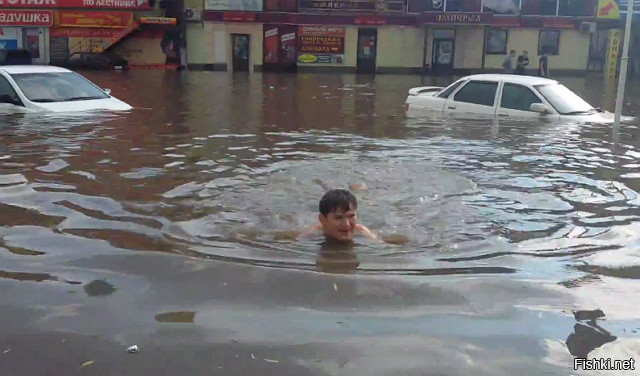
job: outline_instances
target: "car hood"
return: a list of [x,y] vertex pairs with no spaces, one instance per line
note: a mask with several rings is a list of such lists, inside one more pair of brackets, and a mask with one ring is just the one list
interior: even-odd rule
[[126,111],[133,109],[130,105],[113,97],[93,100],[62,102],[40,103],[31,102],[29,108],[36,111],[51,112],[79,112],[97,110]]
[[[610,124],[614,122],[615,118],[615,114],[607,111],[590,115],[580,116],[576,116],[576,119],[587,122],[598,123]],[[637,118],[628,116],[621,116],[621,123],[628,123],[633,122]]]

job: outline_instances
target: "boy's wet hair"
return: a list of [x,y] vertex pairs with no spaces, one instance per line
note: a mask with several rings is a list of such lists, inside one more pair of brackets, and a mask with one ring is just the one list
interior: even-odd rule
[[352,208],[357,210],[357,202],[356,198],[350,191],[343,189],[334,189],[326,192],[321,199],[319,203],[319,212],[326,216],[337,209],[341,209],[346,212]]

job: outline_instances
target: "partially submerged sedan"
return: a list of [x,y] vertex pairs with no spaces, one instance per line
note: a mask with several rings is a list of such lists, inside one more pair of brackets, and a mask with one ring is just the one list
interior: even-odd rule
[[131,106],[111,96],[109,90],[100,88],[80,75],[67,69],[49,66],[29,66],[0,66],[0,112],[73,112],[99,110],[124,111],[131,110]]
[[[410,89],[404,106],[408,116],[419,116],[430,113],[474,114],[488,117],[541,118],[564,119],[589,122],[606,123],[613,122],[613,114],[592,106],[566,87],[556,81],[537,77],[502,74],[484,74],[464,77],[445,88],[439,87],[419,87]],[[625,122],[634,118],[624,117]]]

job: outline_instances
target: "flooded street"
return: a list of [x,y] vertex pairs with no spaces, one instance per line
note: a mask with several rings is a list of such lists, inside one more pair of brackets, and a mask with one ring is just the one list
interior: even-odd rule
[[[405,118],[402,105],[410,87],[452,82],[412,76],[234,74],[206,72],[135,71],[84,74],[136,108],[130,114],[8,115],[0,119],[0,374],[129,375],[573,375],[573,357],[640,358],[640,311],[636,300],[640,284],[640,130],[635,122],[614,132],[610,126],[534,121],[479,120],[459,118]],[[358,200],[358,222],[393,240],[394,245],[358,239],[352,251],[329,250],[319,238],[296,240],[296,234],[317,221],[318,201],[327,188],[352,188]],[[564,78],[559,80],[595,106],[613,111],[615,87],[597,78]],[[640,116],[640,85],[629,84],[624,114]],[[128,354],[126,348],[138,344],[140,353]]]

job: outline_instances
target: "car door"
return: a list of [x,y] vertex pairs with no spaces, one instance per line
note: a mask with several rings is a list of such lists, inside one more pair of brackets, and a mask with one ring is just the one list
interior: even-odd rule
[[459,114],[463,114],[467,113],[472,114],[488,115],[495,116],[495,101],[499,82],[486,80],[471,80],[463,86],[447,99],[444,109],[445,113]]
[[536,93],[527,86],[514,83],[504,82],[501,92],[501,98],[497,112],[498,116],[503,117],[517,117],[536,118],[541,116],[541,114],[530,110],[531,103],[545,103],[543,99],[539,97]]

